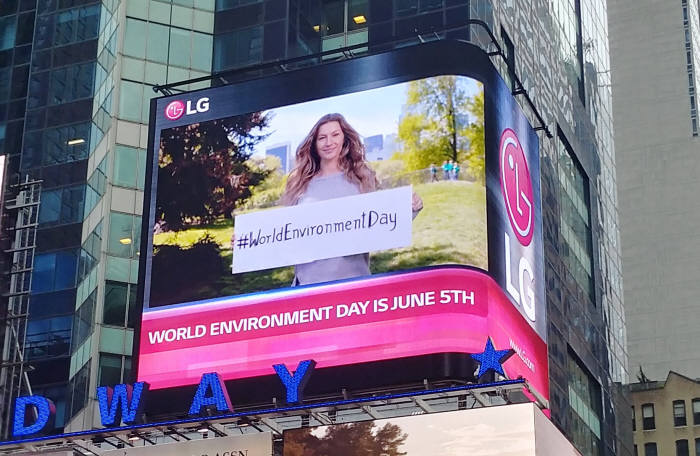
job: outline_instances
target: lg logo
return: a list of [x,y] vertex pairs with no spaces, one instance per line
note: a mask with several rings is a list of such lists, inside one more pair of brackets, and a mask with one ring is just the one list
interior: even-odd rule
[[207,112],[210,106],[208,97],[204,97],[197,100],[194,107],[192,105],[192,101],[188,100],[186,104],[179,100],[172,101],[165,107],[165,117],[173,121],[178,119],[185,115]]
[[533,231],[533,191],[528,168],[523,149],[514,131],[506,128],[501,137],[500,146],[500,169],[501,185],[510,223],[518,239],[523,246],[529,245],[532,239]]
[[[506,289],[516,302],[522,307],[527,318],[534,322],[536,318],[536,311],[534,291],[534,269],[525,253],[532,240],[534,220],[534,194],[530,175],[524,151],[514,131],[510,129],[505,129],[501,136],[499,152],[500,178],[505,206],[510,224],[517,240],[511,247],[511,239],[507,230],[504,232]],[[521,258],[517,259],[517,284],[512,283],[515,270],[510,270],[514,267],[511,262],[511,249]]]

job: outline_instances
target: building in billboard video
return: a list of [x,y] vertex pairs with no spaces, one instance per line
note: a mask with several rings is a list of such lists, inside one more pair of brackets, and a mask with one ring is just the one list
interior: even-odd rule
[[[408,68],[412,50],[406,49],[304,71],[307,80],[342,81],[342,75],[355,74],[353,83],[291,85],[281,74],[276,81],[254,81],[158,99],[152,105],[151,145],[144,228],[147,233],[141,263],[143,310],[138,348],[138,380],[148,382],[152,391],[195,386],[205,373],[217,372],[229,385],[247,379],[275,376],[273,364],[292,366],[313,358],[319,382],[309,384],[311,394],[338,390],[342,387],[378,388],[430,378],[429,372],[411,372],[420,361],[439,354],[450,354],[463,365],[448,376],[476,382],[479,362],[469,355],[483,352],[486,345],[516,354],[503,363],[506,378],[524,377],[546,399],[548,390],[538,150],[538,138],[483,52],[467,46],[474,57],[440,70]],[[363,137],[396,137],[390,159],[368,161]],[[266,150],[279,143],[290,144],[296,155],[290,171]],[[386,69],[378,76],[365,70],[373,67]],[[370,367],[382,375],[362,375]]]

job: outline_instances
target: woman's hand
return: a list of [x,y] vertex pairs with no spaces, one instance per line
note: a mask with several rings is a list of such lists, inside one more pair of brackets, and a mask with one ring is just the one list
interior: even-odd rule
[[423,201],[422,199],[417,193],[413,192],[412,197],[412,210],[415,214],[416,213],[423,209]]
[[233,232],[231,238],[231,249],[233,252],[235,245],[235,232]]

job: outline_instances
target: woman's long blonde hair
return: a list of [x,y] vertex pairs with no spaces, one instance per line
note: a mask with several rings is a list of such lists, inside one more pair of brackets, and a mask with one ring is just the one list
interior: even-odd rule
[[296,165],[289,175],[284,193],[281,200],[284,205],[296,205],[307,188],[311,180],[320,170],[320,158],[316,148],[316,141],[320,127],[328,122],[337,121],[344,135],[344,140],[339,159],[339,167],[349,181],[358,185],[362,193],[370,192],[376,190],[378,186],[376,174],[367,164],[365,156],[365,149],[359,134],[345,119],[340,113],[330,113],[320,118],[296,150]]

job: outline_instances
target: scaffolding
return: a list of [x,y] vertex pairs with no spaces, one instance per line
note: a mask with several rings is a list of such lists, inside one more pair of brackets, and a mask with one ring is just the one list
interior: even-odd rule
[[27,364],[24,352],[33,265],[41,190],[41,180],[31,180],[28,176],[17,183],[8,185],[0,226],[0,244],[5,259],[0,284],[0,311],[3,322],[2,327],[3,334],[2,359],[0,366],[0,432],[3,438],[10,438],[14,398],[24,395],[31,395],[32,391],[28,375],[30,368]]

